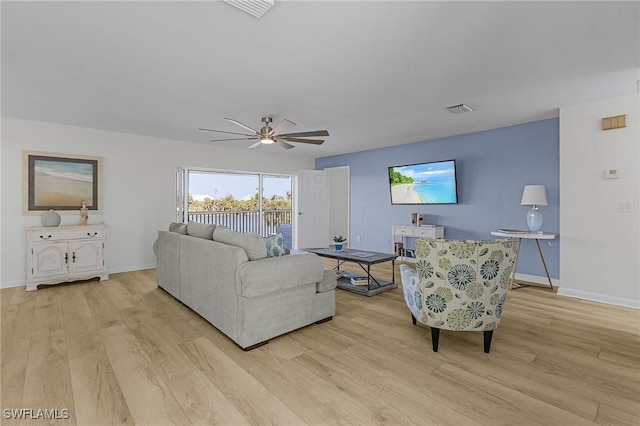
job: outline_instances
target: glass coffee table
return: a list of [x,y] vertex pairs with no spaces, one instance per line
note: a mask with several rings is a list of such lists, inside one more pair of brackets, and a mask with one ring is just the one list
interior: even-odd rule
[[[317,254],[322,257],[337,259],[337,265],[333,269],[338,274],[337,287],[344,290],[368,296],[372,296],[399,287],[395,282],[395,264],[396,254],[374,252],[356,249],[350,249],[346,248],[341,251],[337,251],[329,248],[322,248],[318,249],[307,249],[306,251]],[[371,265],[391,261],[392,275],[392,281],[387,281],[378,279],[371,275],[370,269]],[[354,274],[341,271],[340,266],[346,262],[357,263],[363,269],[363,274]]]

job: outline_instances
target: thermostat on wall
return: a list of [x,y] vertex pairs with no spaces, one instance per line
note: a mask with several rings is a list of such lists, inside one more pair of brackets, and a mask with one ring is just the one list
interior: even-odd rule
[[605,179],[618,179],[620,176],[618,169],[608,169],[604,171],[604,175]]

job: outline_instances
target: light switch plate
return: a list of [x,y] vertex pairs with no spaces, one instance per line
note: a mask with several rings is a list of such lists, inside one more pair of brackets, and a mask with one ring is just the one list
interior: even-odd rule
[[616,211],[619,212],[632,212],[633,210],[633,201],[631,200],[616,200]]
[[619,170],[617,169],[608,169],[604,171],[604,175],[605,179],[618,179],[620,176]]

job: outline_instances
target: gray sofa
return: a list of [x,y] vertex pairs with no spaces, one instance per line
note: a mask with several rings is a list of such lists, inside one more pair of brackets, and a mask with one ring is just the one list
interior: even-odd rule
[[208,225],[191,222],[187,224],[172,224],[169,231],[159,231],[157,243],[157,277],[158,285],[200,315],[244,349],[248,350],[265,343],[272,338],[313,323],[319,323],[331,319],[335,313],[335,297],[336,277],[333,271],[325,270],[319,257],[311,253],[305,253],[272,257],[268,257],[265,242],[258,234],[240,233],[221,226]]

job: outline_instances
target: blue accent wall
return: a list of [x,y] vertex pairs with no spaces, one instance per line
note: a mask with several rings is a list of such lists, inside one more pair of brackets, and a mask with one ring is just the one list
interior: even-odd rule
[[[350,247],[392,253],[391,225],[409,225],[411,212],[426,214],[425,222],[445,226],[445,239],[494,239],[490,232],[499,228],[527,229],[526,214],[530,207],[520,205],[524,185],[541,183],[546,187],[549,205],[540,208],[544,216],[543,231],[559,233],[559,119],[549,119],[485,131],[459,135],[422,142],[316,159],[315,169],[343,166],[349,166],[351,179],[350,232]],[[457,164],[458,205],[391,205],[387,168],[392,166],[450,159],[455,159]],[[534,240],[523,240],[517,272],[543,277],[545,273]],[[559,278],[559,237],[550,243],[541,240],[541,246],[552,278]]]

